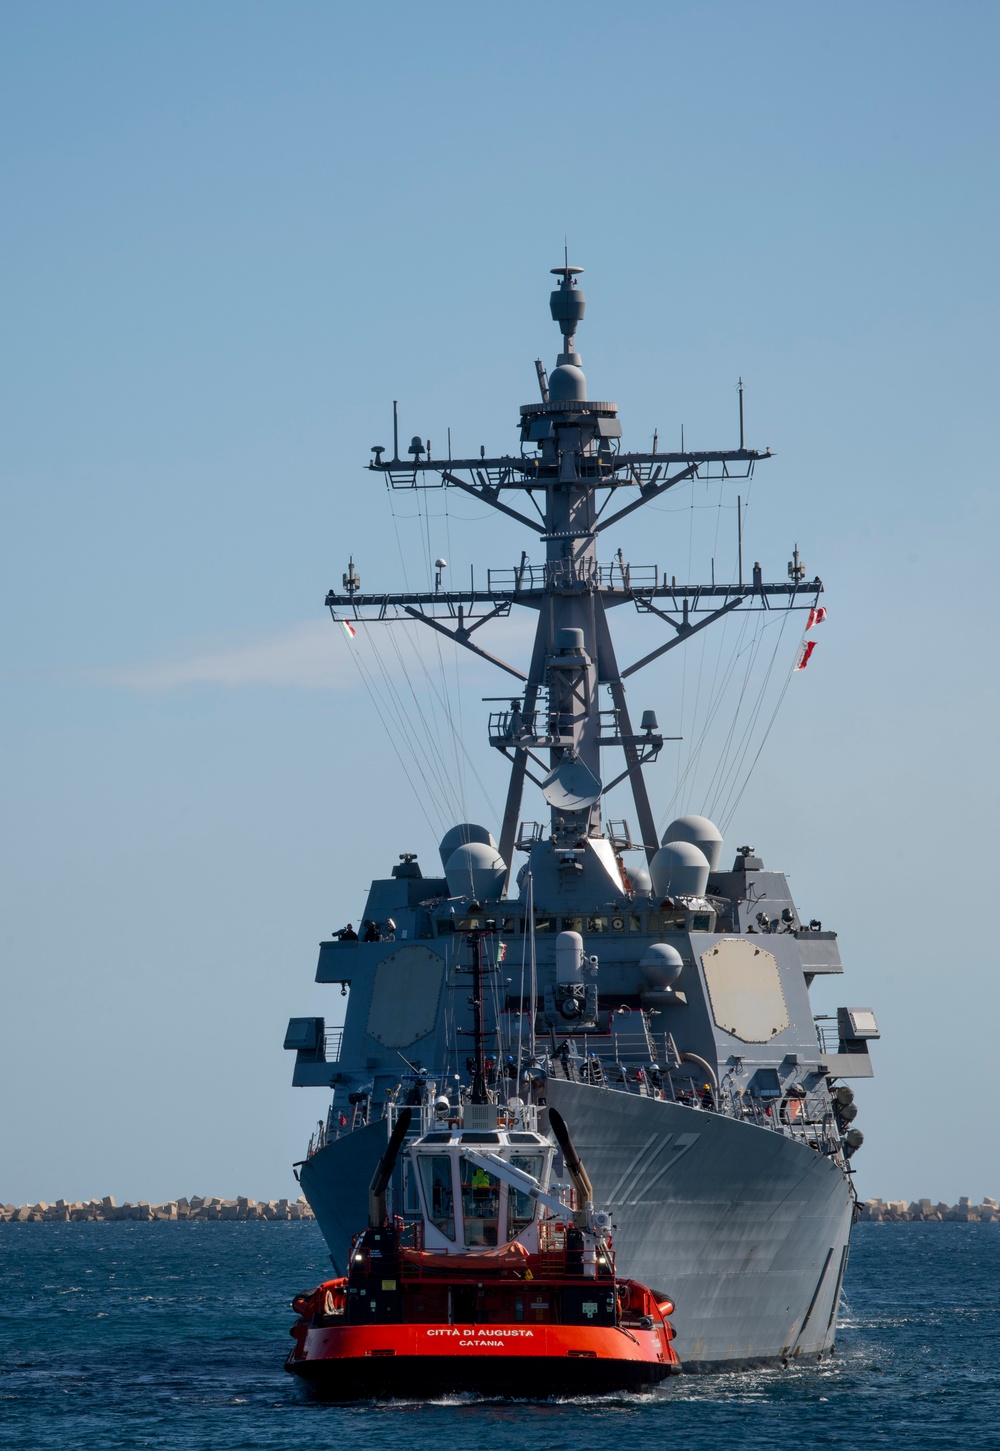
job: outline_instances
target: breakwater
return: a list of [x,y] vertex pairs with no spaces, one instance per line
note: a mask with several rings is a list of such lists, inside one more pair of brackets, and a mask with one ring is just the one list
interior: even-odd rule
[[940,1202],[935,1204],[929,1199],[924,1198],[909,1202],[901,1200],[887,1201],[877,1198],[867,1200],[861,1206],[860,1220],[871,1222],[1000,1222],[1000,1206],[995,1198],[986,1197],[979,1203],[974,1203],[967,1197],[962,1197],[955,1206]]
[[60,1199],[51,1204],[45,1201],[19,1206],[8,1204],[0,1206],[0,1222],[67,1222],[162,1221],[166,1222],[223,1220],[228,1221],[281,1221],[314,1219],[313,1213],[305,1198],[259,1201],[241,1196],[231,1200],[206,1195],[178,1199],[156,1204],[145,1201],[117,1203],[113,1195],[86,1201],[67,1201]]
[[[315,1217],[305,1198],[259,1201],[241,1196],[231,1200],[206,1195],[154,1203],[146,1201],[116,1203],[114,1195],[86,1201],[46,1201],[18,1206],[11,1204],[0,1205],[0,1222],[185,1221],[272,1221],[311,1220]],[[860,1205],[860,1220],[868,1222],[1000,1222],[1000,1202],[987,1196],[978,1204],[963,1196],[954,1206],[924,1198],[913,1201],[869,1199]]]

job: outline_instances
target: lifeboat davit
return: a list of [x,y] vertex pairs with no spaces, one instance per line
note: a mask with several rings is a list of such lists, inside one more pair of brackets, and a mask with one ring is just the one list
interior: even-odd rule
[[606,1216],[594,1211],[590,1182],[556,1110],[549,1117],[574,1186],[576,1205],[546,1188],[555,1150],[550,1141],[522,1126],[470,1131],[459,1125],[423,1134],[408,1146],[409,1182],[417,1188],[422,1213],[409,1221],[386,1213],[386,1192],[410,1123],[410,1111],[402,1108],[370,1189],[370,1224],[353,1242],[348,1275],[327,1281],[291,1302],[299,1317],[291,1331],[295,1344],[285,1364],[320,1398],[341,1401],[371,1398],[420,1397],[471,1391],[493,1396],[527,1398],[648,1390],[680,1370],[669,1319],[673,1306],[667,1297],[617,1273]]

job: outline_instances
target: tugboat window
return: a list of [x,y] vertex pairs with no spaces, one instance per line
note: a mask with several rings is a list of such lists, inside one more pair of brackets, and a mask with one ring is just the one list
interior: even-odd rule
[[[508,1229],[506,1238],[511,1241],[531,1223],[535,1212],[536,1202],[526,1193],[521,1193],[509,1186],[508,1193]],[[518,1155],[511,1158],[511,1166],[530,1174],[536,1179],[540,1178],[542,1170],[542,1155]]]
[[420,1155],[419,1159],[424,1195],[428,1209],[428,1215],[433,1225],[451,1240],[455,1240],[454,1201],[451,1168],[452,1161],[449,1155]]
[[495,1246],[498,1241],[498,1229],[500,1198],[500,1182],[494,1175],[467,1160],[462,1159],[460,1167],[462,1203],[465,1242],[467,1246]]

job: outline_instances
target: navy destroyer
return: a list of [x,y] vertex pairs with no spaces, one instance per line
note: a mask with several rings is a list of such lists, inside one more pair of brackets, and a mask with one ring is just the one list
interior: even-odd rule
[[[836,933],[801,918],[783,872],[768,869],[751,845],[723,854],[723,836],[705,815],[682,815],[658,833],[645,772],[668,740],[651,709],[633,719],[626,687],[646,665],[736,612],[800,611],[804,631],[822,617],[821,586],[794,553],[785,578],[769,583],[755,564],[744,578],[742,550],[731,582],[679,583],[675,574],[598,556],[605,532],[637,510],[694,480],[746,481],[770,452],[745,446],[741,387],[738,449],[625,451],[616,403],[590,400],[575,337],[586,303],[568,256],[549,300],[563,343],[552,373],[536,363],[540,397],[520,408],[520,450],[506,456],[439,459],[419,436],[401,458],[395,410],[393,448],[373,447],[369,470],[393,490],[455,489],[517,521],[542,540],[544,560],[488,572],[484,588],[443,589],[443,559],[427,591],[365,593],[353,562],[325,603],[349,635],[414,620],[483,658],[505,675],[510,689],[489,714],[489,741],[511,764],[498,841],[485,825],[457,822],[440,841],[441,868],[426,872],[410,850],[370,888],[360,932],[346,928],[321,945],[316,979],[349,995],[342,1029],[316,1017],[290,1020],[284,1046],[295,1053],[293,1084],[333,1090],[329,1108],[297,1169],[339,1275],[345,1273],[352,1234],[364,1219],[370,1182],[403,1103],[412,1109],[414,1135],[548,1133],[550,1109],[562,1115],[590,1170],[596,1201],[610,1213],[619,1266],[676,1304],[677,1350],[686,1370],[714,1370],[822,1357],[831,1351],[855,1205],[850,1159],[863,1142],[849,1079],[872,1076],[869,1042],[879,1034],[871,1008],[847,1007],[818,1020],[809,997],[814,977],[842,972]],[[534,612],[538,625],[524,670],[485,649],[482,627],[505,619],[516,606]],[[608,613],[624,605],[657,622],[666,635],[655,649],[622,667],[613,640]],[[389,1191],[395,1216],[419,1217],[419,1193],[402,1167]],[[608,819],[607,796],[616,785],[631,790],[635,825]],[[521,817],[527,781],[542,793],[547,822]]]

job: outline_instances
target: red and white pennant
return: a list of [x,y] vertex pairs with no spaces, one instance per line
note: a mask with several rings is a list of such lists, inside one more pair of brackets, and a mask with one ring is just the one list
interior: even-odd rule
[[[816,645],[816,641],[812,640],[807,641],[803,640],[794,670],[798,671],[806,668]],[[807,633],[826,619],[828,609],[824,606],[817,606],[810,609],[804,633]]]

